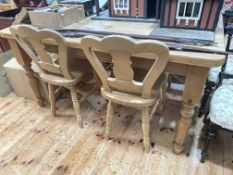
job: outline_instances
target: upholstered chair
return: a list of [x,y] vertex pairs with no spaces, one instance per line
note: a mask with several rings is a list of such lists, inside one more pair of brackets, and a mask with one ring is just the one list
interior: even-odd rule
[[233,32],[233,26],[232,24],[225,27],[226,34],[228,35],[227,39],[226,48],[226,58],[225,62],[222,66],[210,69],[208,78],[207,80],[205,89],[204,94],[202,98],[201,103],[198,114],[199,117],[201,117],[206,114],[206,113],[208,110],[208,104],[207,104],[212,93],[214,89],[216,89],[218,84],[224,84],[233,85],[233,80],[231,79],[224,79],[225,74],[233,74],[233,56],[231,55],[233,52],[233,51],[231,48],[231,44]]
[[[233,133],[233,85],[222,85],[216,89],[210,101],[209,112],[209,113],[205,122],[206,128],[206,135],[205,142],[201,155],[201,162],[205,162],[205,160],[208,154],[208,150],[211,139],[212,140],[216,137],[217,133],[217,130],[223,129],[229,131]],[[231,77],[233,78],[233,74]]]

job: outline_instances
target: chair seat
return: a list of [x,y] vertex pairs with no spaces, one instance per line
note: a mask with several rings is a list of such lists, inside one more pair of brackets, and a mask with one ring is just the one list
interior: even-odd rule
[[[219,74],[221,71],[221,66],[219,67],[211,68],[209,72],[208,81],[209,81],[213,82],[217,84],[219,79]],[[229,57],[227,61],[225,72],[225,73],[232,74],[233,72],[233,57],[232,55],[230,56]],[[222,84],[231,85],[233,85],[233,79],[224,79]]]
[[126,93],[123,93],[115,91],[109,92],[103,89],[101,89],[101,93],[103,97],[118,104],[124,105],[126,106],[138,108],[142,108],[150,106],[156,102],[156,98],[152,99],[144,99],[138,96],[134,95],[130,95]]
[[75,78],[76,77],[78,78],[70,79],[71,80],[62,77],[58,75],[53,75],[49,74],[39,73],[40,76],[42,80],[43,80],[48,83],[50,83],[54,85],[61,86],[68,86],[76,84],[80,79],[81,78],[83,74],[82,74],[79,72],[75,72],[76,74]]
[[[157,100],[159,96],[159,90],[166,79],[166,75],[164,74],[165,73],[161,74],[157,81],[154,85],[152,91],[152,98],[150,99],[144,99],[141,97],[137,95],[132,95],[127,93],[123,93],[118,91],[113,91],[111,92],[104,90],[102,87],[101,92],[103,97],[114,102],[119,104],[124,105],[131,107],[142,108],[150,106],[154,104]],[[136,80],[143,79],[144,77],[142,70],[137,70],[136,76]],[[140,73],[137,72],[139,71]]]
[[[77,60],[71,59],[71,60],[69,63],[69,67],[71,75],[76,78],[71,80],[64,78],[63,77],[59,75],[55,75],[49,74],[39,73],[41,78],[45,81],[49,83],[51,83],[55,85],[62,86],[67,86],[71,85],[76,84],[85,73],[91,70],[91,66],[90,65],[86,60],[81,60],[83,59]],[[51,55],[49,56],[53,56],[53,60],[57,63],[56,54]]]
[[212,122],[222,127],[223,128],[233,131],[233,86],[231,85],[223,85],[219,87],[214,93],[210,103],[210,108],[209,117]]

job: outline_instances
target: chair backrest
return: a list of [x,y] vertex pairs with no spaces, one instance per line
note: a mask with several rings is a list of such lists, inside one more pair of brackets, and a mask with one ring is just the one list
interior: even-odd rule
[[[150,40],[135,40],[129,37],[117,35],[112,35],[102,38],[103,39],[93,36],[87,36],[81,39],[81,44],[84,52],[92,66],[94,68],[102,82],[102,88],[109,91],[115,90],[116,91],[125,92],[139,95],[144,98],[151,98],[151,94],[153,86],[161,74],[164,70],[167,64],[168,60],[169,50],[167,46],[160,41]],[[141,82],[134,80],[134,70],[131,65],[132,63],[132,57],[137,56],[144,54],[151,55],[142,59],[151,59],[153,62],[151,68],[147,72],[144,78]],[[114,77],[111,77],[102,64],[95,51],[99,51],[107,53],[112,56],[113,69],[113,73]]]
[[[10,31],[14,36],[16,40],[21,47],[36,64],[41,72],[49,74],[53,74],[58,75],[64,77],[68,79],[73,79],[72,75],[69,71],[68,66],[68,53],[66,44],[65,40],[62,35],[61,36],[58,32],[48,29],[38,30],[37,28],[27,25],[16,25],[11,27],[10,26]],[[45,43],[45,40],[53,42],[57,47],[51,51],[48,48],[48,44]]]

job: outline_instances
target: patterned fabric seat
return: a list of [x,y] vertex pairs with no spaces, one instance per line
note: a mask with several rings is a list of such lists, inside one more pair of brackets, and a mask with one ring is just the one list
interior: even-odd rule
[[219,87],[214,93],[210,103],[210,111],[208,116],[211,121],[212,122],[220,126],[225,129],[232,130],[233,132],[233,86],[231,85],[223,85]]
[[[208,80],[206,84],[204,95],[203,94],[201,105],[199,109],[198,115],[200,118],[203,114],[205,115],[204,120],[205,140],[201,154],[201,158],[200,160],[203,164],[208,155],[209,146],[213,140],[217,137],[217,131],[223,129],[227,130],[232,132],[233,130],[233,76],[233,55],[227,54],[228,58],[222,67],[213,68],[209,71],[209,75]],[[224,27],[226,34],[228,34],[226,46],[226,50],[224,51],[229,52],[233,53],[233,50],[229,47],[231,47],[231,43],[233,32],[233,24]],[[209,101],[209,95],[213,93],[212,97]],[[206,104],[210,101],[207,109]]]
[[[218,83],[219,75],[220,71],[221,73],[221,65],[220,67],[212,68],[211,68],[209,72],[208,81],[209,81],[213,82],[217,84]],[[227,61],[225,72],[225,73],[232,74],[233,72],[233,55],[229,55],[229,57]],[[224,81],[223,79],[223,84],[229,85],[233,85],[233,79],[225,79]]]

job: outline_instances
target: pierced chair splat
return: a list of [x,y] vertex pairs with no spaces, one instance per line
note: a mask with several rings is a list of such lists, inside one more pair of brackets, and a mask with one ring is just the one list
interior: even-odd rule
[[[150,143],[150,118],[156,110],[160,103],[159,103],[162,98],[162,92],[164,88],[164,83],[166,83],[165,77],[163,73],[168,61],[169,50],[167,46],[159,41],[143,40],[135,40],[129,37],[116,35],[112,35],[102,38],[92,36],[87,36],[81,39],[81,44],[86,56],[98,75],[102,83],[101,93],[103,97],[109,100],[107,110],[105,134],[105,139],[109,138],[113,114],[115,105],[118,104],[135,108],[141,110],[142,118],[142,122],[143,140],[145,151],[149,152],[151,146]],[[142,81],[137,80],[135,69],[132,67],[133,63],[132,57],[137,57],[137,59],[148,59],[152,61],[151,68],[148,69]],[[113,70],[111,74],[107,72],[97,56],[97,50],[111,55],[113,66]]]
[[[49,97],[51,105],[51,110],[53,115],[56,116],[56,108],[55,103],[56,99],[55,94],[55,86],[62,86],[70,89],[73,104],[75,111],[80,127],[82,127],[83,123],[82,118],[80,112],[80,106],[77,92],[76,91],[76,85],[81,79],[84,73],[85,72],[81,72],[73,71],[69,68],[68,63],[68,50],[65,39],[58,33],[52,30],[48,29],[38,30],[37,28],[27,25],[18,25],[10,27],[10,30],[14,36],[17,42],[21,47],[28,55],[37,66],[39,70],[39,75],[43,81],[48,82]],[[45,44],[45,40],[50,40],[55,43],[57,47],[56,51],[51,52],[46,49],[47,45]]]

